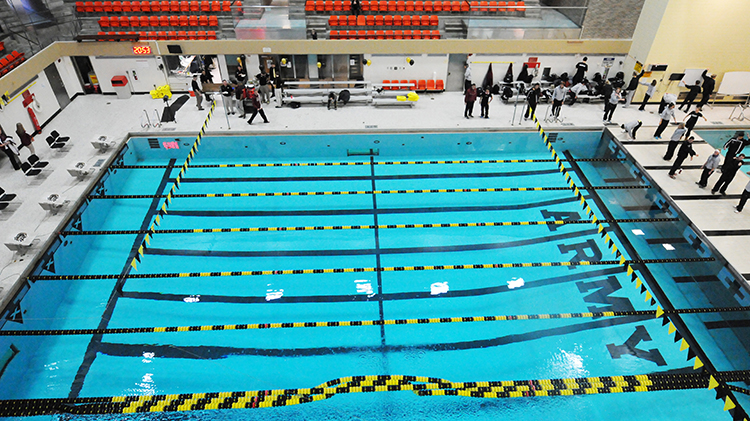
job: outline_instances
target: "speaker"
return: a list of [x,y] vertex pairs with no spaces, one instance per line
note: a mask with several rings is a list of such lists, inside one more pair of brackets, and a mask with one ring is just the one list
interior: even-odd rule
[[182,54],[182,50],[180,45],[167,45],[167,46],[169,53],[174,54]]

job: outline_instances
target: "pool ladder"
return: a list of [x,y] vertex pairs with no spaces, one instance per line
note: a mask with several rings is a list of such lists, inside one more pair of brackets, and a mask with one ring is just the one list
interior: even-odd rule
[[162,126],[161,119],[160,114],[159,116],[158,110],[154,109],[154,113],[155,119],[153,123],[152,123],[148,113],[145,109],[143,111],[146,118],[145,123],[144,122],[142,118],[141,121],[141,127],[144,128],[148,128],[152,127],[156,128]]

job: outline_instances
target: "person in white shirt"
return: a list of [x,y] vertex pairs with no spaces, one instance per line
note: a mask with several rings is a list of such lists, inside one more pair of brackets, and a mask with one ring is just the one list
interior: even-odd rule
[[654,139],[661,139],[661,135],[668,125],[670,120],[671,119],[676,121],[674,114],[675,103],[672,103],[667,106],[660,115],[661,119],[660,123],[654,135]]
[[714,173],[716,169],[720,166],[721,160],[721,152],[719,149],[715,149],[714,153],[710,155],[702,167],[703,170],[701,176],[700,180],[696,184],[701,188],[706,188],[710,175]]
[[644,111],[646,105],[648,101],[653,95],[655,91],[657,82],[654,78],[650,83],[639,81],[639,84],[643,85],[648,86],[647,91],[645,95],[642,103],[640,107],[639,106],[639,111]]
[[552,108],[551,112],[556,118],[559,117],[561,107],[568,91],[568,89],[562,81],[554,89],[552,97],[553,101]]
[[464,66],[465,70],[464,79],[464,95],[471,86],[472,84],[472,79],[471,70],[469,66],[469,63],[465,63]]
[[631,139],[636,139],[636,135],[637,131],[642,125],[642,121],[638,120],[634,120],[629,122],[622,125],[621,126],[622,129],[628,134]]
[[610,96],[609,100],[605,104],[605,109],[603,119],[604,123],[610,124],[612,123],[611,119],[619,101],[623,100],[620,93],[622,89],[618,87],[614,90]]

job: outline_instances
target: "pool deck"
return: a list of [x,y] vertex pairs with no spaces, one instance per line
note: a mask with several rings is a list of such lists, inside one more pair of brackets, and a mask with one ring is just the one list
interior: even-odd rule
[[[68,174],[67,169],[82,161],[87,169],[110,159],[129,136],[196,136],[208,111],[198,111],[192,98],[176,114],[177,123],[166,123],[159,128],[143,128],[145,110],[162,109],[163,103],[144,95],[136,95],[126,101],[113,96],[89,95],[78,97],[46,126],[35,143],[38,156],[49,164],[41,176],[26,177],[19,171],[14,171],[7,159],[0,160],[0,184],[7,192],[18,194],[7,209],[0,211],[0,231],[3,243],[8,242],[19,232],[27,232],[34,245],[22,256],[0,245],[0,306],[5,306],[19,285],[19,281],[70,215],[97,177],[97,172],[80,181]],[[380,107],[352,105],[329,111],[323,106],[308,105],[298,109],[276,108],[271,104],[264,109],[271,123],[264,124],[259,115],[251,126],[234,115],[227,120],[221,105],[217,106],[206,134],[229,133],[247,135],[258,134],[455,131],[503,130],[510,131],[536,130],[530,121],[519,122],[519,113],[511,123],[514,107],[495,100],[490,106],[491,119],[479,119],[479,105],[475,106],[475,119],[463,118],[463,97],[457,92],[421,95],[415,107]],[[738,174],[728,190],[728,197],[712,196],[709,189],[700,189],[695,183],[701,174],[699,169],[687,169],[674,180],[669,178],[662,157],[666,146],[654,140],[652,134],[659,119],[655,112],[657,105],[649,105],[646,112],[639,112],[635,106],[616,109],[614,121],[621,123],[640,118],[644,124],[638,134],[638,144],[625,142],[625,147],[661,188],[674,199],[678,207],[707,235],[711,242],[746,279],[750,279],[750,253],[745,247],[750,239],[750,210],[735,214],[734,206],[749,177],[744,173]],[[563,123],[542,123],[546,130],[602,130],[602,105],[598,103],[562,107]],[[697,129],[729,129],[750,127],[748,123],[728,120],[733,107],[721,105],[703,111],[709,122],[698,122]],[[44,139],[53,129],[71,138],[67,151],[59,152],[44,146]],[[52,194],[58,194],[61,200],[70,200],[69,204],[54,215],[37,204]],[[118,146],[101,154],[89,142],[102,135],[117,142]],[[707,143],[698,143],[695,148],[699,156],[685,164],[700,165],[713,150]],[[620,140],[626,140],[618,126],[608,126]],[[543,104],[537,109],[541,116],[546,112],[548,105]],[[672,125],[663,136],[667,140],[673,129]],[[678,110],[677,117],[680,121],[686,114]],[[22,160],[28,156],[28,150],[21,151]],[[516,113],[523,112],[520,102]],[[715,174],[709,184],[717,179]]]

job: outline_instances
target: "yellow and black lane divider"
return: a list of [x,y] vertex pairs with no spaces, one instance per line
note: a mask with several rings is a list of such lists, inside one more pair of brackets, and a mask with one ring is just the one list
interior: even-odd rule
[[[191,162],[197,153],[203,137],[214,112],[216,105],[216,101],[212,99],[209,111],[193,144],[174,182],[170,188],[168,194],[163,196],[159,195],[151,196],[152,198],[163,197],[166,199],[152,221],[148,231],[154,230],[160,223],[160,221],[166,214],[172,198],[180,186],[180,180],[185,174]],[[143,254],[143,250],[150,244],[150,233],[146,233],[142,242],[130,263],[130,266],[137,271],[137,264],[140,260]]]
[[750,307],[724,307],[722,308],[698,308],[678,309],[666,311],[662,310],[641,310],[540,314],[498,315],[486,316],[473,316],[430,318],[357,320],[347,321],[323,321],[235,324],[175,326],[163,327],[136,327],[89,329],[26,330],[0,330],[0,336],[62,336],[120,334],[200,332],[238,330],[258,330],[304,328],[382,326],[418,325],[464,323],[541,320],[597,318],[610,317],[655,316],[659,314],[696,314],[750,311]]
[[5,400],[0,401],[0,417],[34,416],[59,413],[66,413],[78,415],[143,413],[234,409],[252,409],[289,406],[328,399],[342,394],[410,391],[420,396],[460,396],[476,398],[520,398],[585,395],[699,389],[708,387],[719,379],[724,382],[735,381],[747,381],[750,377],[750,371],[726,371],[709,376],[702,373],[680,374],[658,373],[651,374],[527,380],[455,382],[435,377],[404,375],[373,375],[351,376],[330,380],[315,387],[286,389],[222,392],[76,398],[27,399]]
[[518,263],[498,263],[408,266],[376,267],[338,268],[266,270],[197,272],[134,274],[90,274],[68,275],[34,275],[26,278],[31,281],[70,280],[117,279],[124,278],[128,279],[218,277],[251,276],[325,274],[351,273],[384,272],[425,271],[518,268],[535,268],[620,265],[635,263],[645,264],[662,263],[680,263],[714,261],[713,257],[685,258],[646,259],[628,261],[621,256],[621,260],[542,262]]
[[[294,196],[334,196],[338,195],[409,194],[442,193],[466,193],[489,192],[518,192],[561,191],[570,190],[570,187],[514,187],[492,188],[460,188],[438,189],[414,189],[392,190],[361,190],[339,191],[308,191],[286,192],[258,192],[236,193],[207,193],[152,195],[88,195],[87,199],[141,199],[164,198],[170,200],[174,198],[216,198],[239,197],[271,197]],[[606,190],[639,189],[651,188],[650,186],[640,185],[630,186],[598,186],[583,188],[581,190]]]
[[[515,163],[542,163],[557,162],[553,159],[493,159],[491,160],[432,160],[410,161],[355,161],[333,162],[311,162],[289,163],[255,163],[233,164],[198,164],[189,166],[192,168],[230,168],[253,167],[306,167],[329,166],[359,166],[382,165],[419,165],[442,164],[492,164]],[[121,164],[109,166],[112,169],[155,169],[166,168],[166,165],[128,165]],[[581,161],[602,162],[606,161],[625,161],[625,159],[615,158],[589,158],[577,160]]]
[[[668,324],[668,335],[674,334],[674,341],[679,342],[681,351],[688,351],[687,357],[688,361],[694,358],[694,370],[704,368],[704,363],[692,349],[683,335],[679,333],[674,325],[670,320],[667,313],[657,303],[655,298],[634,270],[631,264],[640,263],[637,261],[624,259],[623,255],[597,218],[594,212],[587,202],[581,191],[583,188],[577,187],[572,177],[564,165],[567,160],[559,156],[553,146],[535,114],[533,114],[532,118],[541,137],[556,163],[560,172],[564,175],[566,181],[569,185],[571,190],[581,203],[582,208],[589,217],[591,222],[597,226],[600,234],[613,254],[621,261],[635,286],[644,297],[644,301],[657,308],[656,318],[662,318],[664,325]],[[725,402],[724,411],[734,410],[737,406],[731,395],[727,392],[728,388],[724,387],[721,396]],[[709,389],[721,386],[712,376]],[[741,416],[746,417],[743,411]]]
[[[270,227],[251,227],[174,229],[136,230],[99,230],[77,231],[60,231],[59,235],[125,235],[149,233],[154,234],[180,234],[203,233],[265,232],[310,231],[344,230],[393,229],[432,228],[488,227],[525,226],[579,224],[591,224],[590,220],[569,220],[529,221],[475,222],[447,223],[407,224],[363,225],[319,226],[292,226]],[[600,220],[601,223],[631,223],[670,222],[679,221],[679,218],[624,218],[622,219]]]

